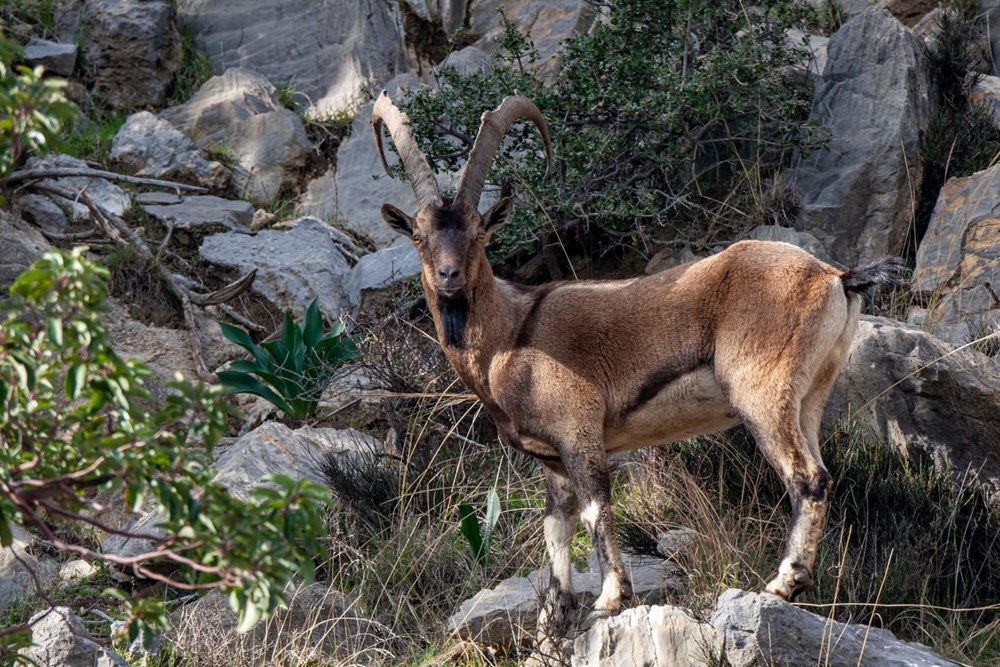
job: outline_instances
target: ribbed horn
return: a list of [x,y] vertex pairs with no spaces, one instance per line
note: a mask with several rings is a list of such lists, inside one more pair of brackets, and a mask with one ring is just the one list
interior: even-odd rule
[[530,119],[538,129],[543,139],[546,157],[547,175],[552,169],[552,148],[546,124],[538,108],[527,97],[517,92],[505,98],[496,109],[483,113],[479,130],[468,159],[461,172],[456,200],[464,201],[474,207],[478,206],[483,187],[494,159],[505,134],[513,123],[522,118]]
[[420,150],[412,133],[409,117],[395,105],[384,89],[379,96],[372,110],[372,125],[379,157],[386,173],[392,175],[384,152],[381,131],[383,124],[387,127],[398,152],[419,204],[431,203],[440,205],[442,200],[436,179],[425,156]]

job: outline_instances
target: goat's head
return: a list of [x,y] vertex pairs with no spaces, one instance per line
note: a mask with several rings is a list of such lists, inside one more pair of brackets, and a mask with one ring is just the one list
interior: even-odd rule
[[410,238],[419,251],[422,264],[422,276],[425,287],[444,299],[460,297],[488,271],[484,247],[491,233],[505,222],[511,209],[511,200],[504,196],[483,215],[478,212],[478,203],[490,168],[504,135],[512,124],[523,117],[536,125],[544,141],[547,163],[551,167],[552,150],[547,128],[536,105],[519,93],[505,98],[495,110],[485,112],[470,155],[461,173],[456,196],[452,201],[442,197],[430,166],[413,137],[408,117],[395,106],[384,90],[373,108],[372,123],[379,156],[386,171],[391,174],[383,149],[381,129],[384,124],[389,131],[414,190],[419,208],[413,217],[387,203],[380,208],[384,219],[396,231]]

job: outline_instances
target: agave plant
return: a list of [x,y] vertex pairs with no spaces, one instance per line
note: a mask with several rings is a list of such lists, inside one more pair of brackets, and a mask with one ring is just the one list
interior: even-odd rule
[[255,345],[247,331],[226,323],[221,323],[222,332],[226,339],[240,346],[252,355],[252,359],[235,361],[225,370],[218,373],[219,379],[230,393],[249,393],[266,399],[287,414],[299,419],[305,419],[313,415],[323,392],[332,380],[336,368],[359,356],[355,341],[349,336],[344,335],[344,323],[339,319],[328,332],[323,333],[323,321],[315,298],[307,309],[302,324],[295,323],[290,311],[286,310],[280,338]]

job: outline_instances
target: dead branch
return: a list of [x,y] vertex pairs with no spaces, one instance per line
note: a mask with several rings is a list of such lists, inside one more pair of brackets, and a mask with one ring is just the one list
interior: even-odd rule
[[255,279],[257,270],[254,269],[244,276],[230,284],[220,289],[205,295],[191,293],[190,296],[192,302],[200,306],[217,305],[224,303],[233,299],[245,292],[251,287]]
[[208,193],[208,188],[164,180],[131,176],[103,170],[87,168],[38,168],[15,171],[3,180],[8,183],[12,183],[25,180],[48,178],[83,177],[93,177],[139,185],[147,185],[182,190],[199,193]]

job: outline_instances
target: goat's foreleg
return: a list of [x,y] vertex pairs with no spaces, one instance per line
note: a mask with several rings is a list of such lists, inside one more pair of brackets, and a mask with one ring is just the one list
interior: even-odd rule
[[607,462],[602,443],[597,440],[574,447],[561,454],[568,473],[574,484],[579,501],[580,516],[590,535],[600,568],[602,577],[602,592],[594,604],[593,616],[597,617],[615,614],[620,611],[622,599],[632,598],[632,587],[621,558],[615,535]]
[[576,605],[572,579],[572,565],[570,555],[570,546],[576,527],[578,507],[577,498],[571,481],[563,471],[546,466],[547,501],[544,522],[544,536],[551,563],[550,579],[546,596],[539,616],[538,627],[543,634],[561,634],[566,628],[568,614]]

